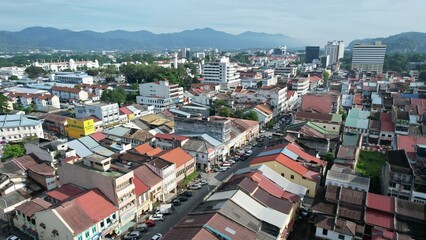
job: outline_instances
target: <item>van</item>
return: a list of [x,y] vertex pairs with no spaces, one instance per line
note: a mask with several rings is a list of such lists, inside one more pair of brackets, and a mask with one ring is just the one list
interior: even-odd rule
[[231,164],[229,163],[223,163],[221,167],[230,168],[231,168]]
[[148,229],[148,225],[146,224],[138,224],[135,228],[135,230],[143,232],[146,232]]

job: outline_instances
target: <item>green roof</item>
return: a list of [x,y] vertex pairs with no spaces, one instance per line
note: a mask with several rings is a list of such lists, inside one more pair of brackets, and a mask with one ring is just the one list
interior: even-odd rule
[[340,114],[332,114],[332,122],[337,123],[341,123],[342,121],[342,115]]
[[308,121],[307,124],[308,126],[317,131],[323,134],[327,134],[329,132],[324,129],[313,123]]
[[345,146],[357,146],[360,135],[359,133],[351,132],[347,132],[343,134],[343,140],[342,145]]

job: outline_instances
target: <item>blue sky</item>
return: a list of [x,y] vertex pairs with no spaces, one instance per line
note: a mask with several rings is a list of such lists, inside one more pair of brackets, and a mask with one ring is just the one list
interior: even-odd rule
[[247,31],[274,33],[281,33],[299,39],[308,44],[313,44],[323,46],[327,40],[337,39],[348,42],[354,39],[361,38],[393,35],[402,32],[413,31],[426,32],[426,15],[424,11],[426,4],[426,0],[271,0],[258,1],[252,0],[127,0],[123,1],[111,0],[0,0],[0,30],[18,31],[31,26],[44,26],[75,30],[92,30],[101,32],[119,29],[134,31],[139,30],[147,30],[156,33],[166,33],[198,28],[210,27],[216,30],[237,34]]

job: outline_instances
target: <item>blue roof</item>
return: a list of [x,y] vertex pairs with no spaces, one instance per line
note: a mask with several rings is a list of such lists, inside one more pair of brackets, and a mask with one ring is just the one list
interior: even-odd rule
[[119,126],[118,127],[106,129],[102,132],[106,135],[111,135],[115,136],[122,137],[132,129],[128,128],[127,128]]
[[76,139],[77,140],[73,140],[69,142],[68,143],[68,147],[75,150],[77,155],[81,158],[88,156],[93,154],[90,150],[79,141]]
[[110,150],[102,146],[98,146],[92,149],[91,149],[94,153],[107,157],[113,156],[112,155],[115,153]]
[[403,93],[399,95],[403,98],[419,98],[420,97],[419,94],[411,94]]
[[0,127],[13,127],[28,126],[32,126],[37,125],[42,123],[41,121],[37,120],[30,119],[25,116],[26,115],[17,114],[15,115],[0,115]]
[[84,136],[86,137],[82,137],[78,139],[81,143],[85,145],[87,148],[92,149],[98,146],[99,146],[98,142],[97,142],[92,138],[89,136]]
[[277,154],[282,152],[283,150],[283,148],[278,148],[280,149],[276,149],[262,152],[257,155],[257,157],[261,157],[264,156]]

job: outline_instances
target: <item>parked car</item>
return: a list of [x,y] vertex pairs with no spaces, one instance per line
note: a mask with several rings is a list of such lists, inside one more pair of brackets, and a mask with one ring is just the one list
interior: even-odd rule
[[183,192],[181,195],[184,196],[188,197],[192,197],[192,192],[188,191]]
[[133,231],[129,233],[124,236],[124,239],[132,240],[137,239],[139,239],[141,235],[139,231]]
[[145,224],[149,227],[154,227],[156,225],[155,221],[151,220],[146,220]]
[[162,234],[160,233],[158,233],[154,235],[151,239],[152,240],[158,240],[162,239]]
[[144,223],[142,224],[138,224],[135,228],[135,230],[142,232],[147,232],[148,230],[148,225]]
[[154,214],[156,215],[152,215],[148,218],[151,220],[156,221],[164,221],[163,215],[161,214]]
[[233,159],[231,158],[226,161],[233,164],[236,162],[234,159]]
[[174,199],[172,202],[173,205],[176,206],[180,206],[181,204],[180,200],[178,199]]
[[245,155],[248,156],[249,156],[254,153],[253,152],[252,150],[247,150]]
[[251,150],[253,147],[250,145],[248,145],[244,148],[247,150]]
[[7,236],[6,240],[19,240],[21,239],[16,236],[12,235],[8,237]]
[[198,184],[202,185],[200,186],[208,185],[209,182],[207,180],[203,179],[199,181]]
[[192,185],[189,187],[190,188],[188,189],[195,190],[201,189],[201,185],[197,183]]
[[219,167],[217,168],[215,168],[214,171],[217,172],[224,172],[228,169],[227,168]]
[[259,131],[261,132],[259,133],[263,133],[267,132],[263,129]]
[[189,199],[185,196],[182,195],[178,197],[179,201],[184,202],[188,200]]

